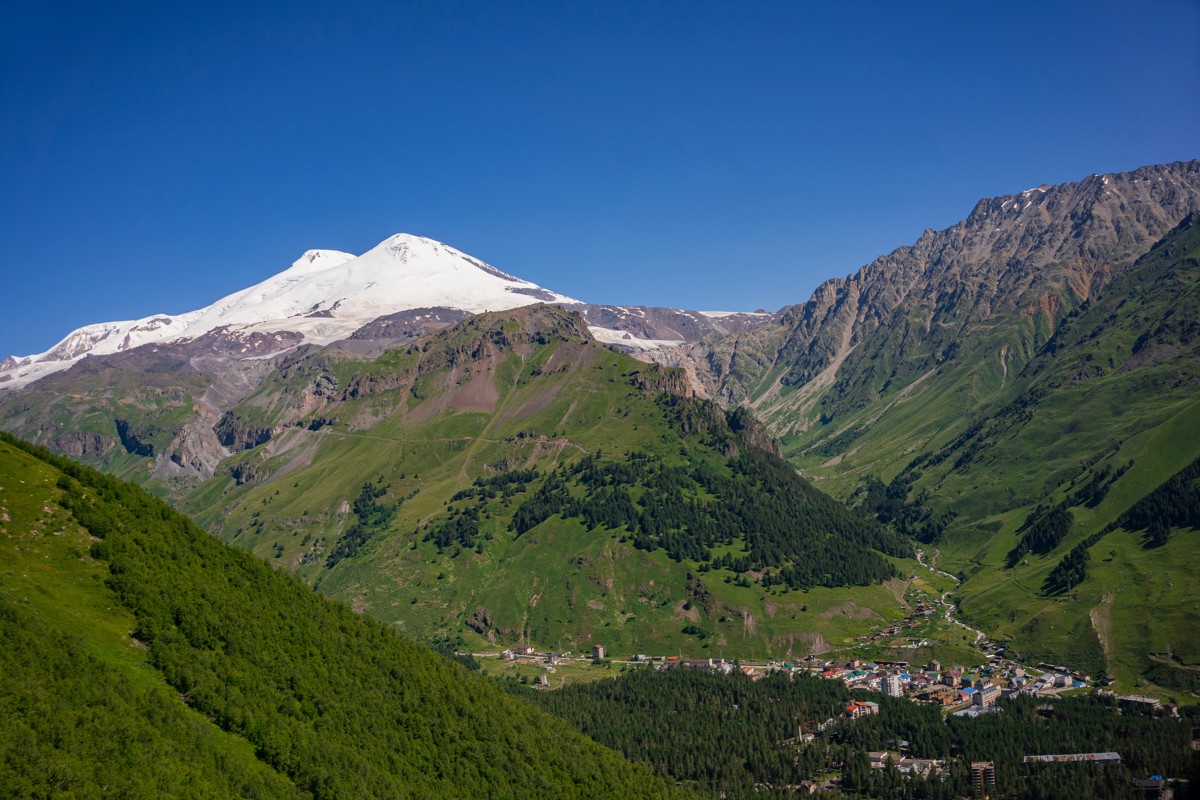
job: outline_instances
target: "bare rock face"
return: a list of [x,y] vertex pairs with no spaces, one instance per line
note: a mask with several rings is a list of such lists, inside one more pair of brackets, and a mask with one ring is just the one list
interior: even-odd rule
[[118,444],[118,440],[113,437],[100,434],[80,431],[67,434],[52,439],[49,443],[50,448],[76,459],[99,459],[109,454]]
[[208,477],[214,473],[217,465],[229,452],[219,443],[211,429],[199,423],[185,426],[173,444],[169,457],[170,462],[195,474],[200,477]]
[[633,376],[634,383],[642,389],[652,392],[663,392],[668,394],[686,398],[695,397],[694,387],[683,370],[672,368],[660,368],[656,366],[642,371]]
[[[771,401],[781,388],[812,385],[818,393],[840,383],[836,395],[854,403],[890,380],[905,383],[955,357],[975,333],[988,325],[1026,319],[1047,338],[1068,307],[1090,298],[1200,205],[1200,160],[1147,167],[1127,173],[1091,176],[1077,183],[1039,187],[1015,194],[980,201],[966,219],[942,231],[926,230],[916,242],[877,259],[852,275],[824,282],[806,303],[788,307],[758,329],[651,352],[648,357],[660,363],[688,368],[696,377],[699,392],[728,403],[750,402],[770,418]],[[878,372],[885,363],[891,374]]]
[[348,339],[355,341],[372,341],[385,340],[395,342],[401,342],[415,339],[465,319],[470,314],[460,309],[443,307],[411,309],[380,317],[355,331]]
[[155,456],[155,449],[153,443],[143,438],[141,433],[128,420],[117,418],[115,424],[121,444],[129,454],[150,457]]
[[272,427],[256,426],[244,420],[235,412],[231,410],[224,414],[214,429],[216,435],[220,444],[232,450],[240,450],[253,448],[268,441],[275,431]]
[[739,407],[729,412],[727,419],[730,428],[745,442],[751,446],[774,454],[782,458],[782,450],[778,441],[771,434],[767,427],[757,419],[743,407]]
[[153,473],[159,478],[184,477],[192,481],[204,480],[216,473],[219,463],[232,452],[220,443],[214,428],[220,413],[208,392],[195,407],[196,416],[184,423],[179,432],[169,445],[166,458],[160,458]]

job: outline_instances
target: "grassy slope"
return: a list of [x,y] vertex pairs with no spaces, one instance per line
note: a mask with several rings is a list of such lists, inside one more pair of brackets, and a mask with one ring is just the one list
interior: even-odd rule
[[[1028,350],[1038,337],[1029,322],[978,334],[973,349],[906,393],[886,395],[835,430],[818,431],[786,443],[787,452],[819,486],[843,496],[853,495],[867,474],[891,480],[918,454],[947,451],[948,459],[924,470],[914,489],[930,492],[930,509],[957,514],[940,542],[941,566],[964,576],[962,611],[985,629],[1014,638],[1023,651],[1118,674],[1125,685],[1150,686],[1142,675],[1150,663],[1148,653],[1171,649],[1190,664],[1200,662],[1200,654],[1180,632],[1192,629],[1200,596],[1184,577],[1196,564],[1186,531],[1160,551],[1144,551],[1130,534],[1115,532],[1093,547],[1089,579],[1068,598],[1042,597],[1042,580],[1070,547],[1118,517],[1132,503],[1200,455],[1200,404],[1194,388],[1200,376],[1195,337],[1184,330],[1195,321],[1200,235],[1194,226],[1181,230],[1170,244],[1147,255],[1133,272],[1063,322],[1049,348]],[[1018,540],[1018,528],[1034,505],[1060,502],[1102,466],[1117,467],[1134,461],[1097,508],[1074,507],[1075,523],[1066,539],[1047,556],[1032,556],[1012,570],[1004,569],[1006,555]],[[1007,377],[999,354],[1003,345],[1029,351],[1030,361],[1010,359]],[[954,440],[976,420],[985,422],[982,433],[955,447]],[[862,430],[839,447],[821,447],[846,430]],[[969,450],[968,462],[955,466]]]
[[[71,792],[90,797],[102,785],[144,796],[387,796],[512,796],[521,786],[548,796],[676,796],[673,790],[482,679],[314,594],[248,555],[229,549],[132,487],[76,470],[82,485],[0,441],[4,589],[0,617],[6,630],[5,679],[0,686],[0,782],[19,797]],[[59,486],[90,510],[88,529],[107,534],[92,540],[55,501]]]
[[[736,586],[727,570],[700,575],[709,600],[687,607],[689,563],[675,564],[664,553],[636,550],[618,533],[586,533],[578,522],[553,518],[514,542],[507,519],[524,494],[482,524],[492,537],[480,553],[442,555],[416,531],[419,525],[446,514],[448,499],[476,477],[498,474],[503,469],[535,467],[542,471],[598,450],[616,459],[635,449],[681,463],[685,437],[667,424],[653,392],[641,387],[668,380],[670,375],[561,329],[540,341],[521,343],[518,326],[489,317],[438,335],[430,347],[395,351],[338,380],[383,388],[313,411],[311,416],[337,420],[314,431],[300,426],[230,460],[252,463],[261,480],[239,486],[224,473],[198,488],[184,507],[220,536],[304,577],[322,590],[417,637],[462,640],[473,648],[494,647],[493,642],[521,641],[578,651],[598,641],[617,653],[678,651],[735,656],[802,654],[827,645],[840,645],[899,616],[901,586],[785,591]],[[346,510],[366,481],[389,486],[383,502],[403,501],[385,536],[378,536],[358,555],[326,570],[326,555],[354,519]],[[279,418],[278,405],[304,392],[306,376],[273,391],[261,391],[237,412],[263,420]],[[464,624],[479,613],[486,616],[491,639]],[[497,347],[490,337],[497,324],[513,342]],[[709,634],[703,641],[680,632],[694,624]],[[294,367],[293,376],[312,374]]]

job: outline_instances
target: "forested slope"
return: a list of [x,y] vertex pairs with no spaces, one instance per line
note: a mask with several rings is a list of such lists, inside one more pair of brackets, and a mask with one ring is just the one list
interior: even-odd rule
[[0,441],[0,529],[0,625],[4,632],[0,689],[0,785],[16,790],[12,796],[97,795],[104,791],[137,795],[205,797],[509,797],[518,795],[672,797],[678,792],[461,667],[314,592],[248,554],[227,547],[142,490],[5,436]]

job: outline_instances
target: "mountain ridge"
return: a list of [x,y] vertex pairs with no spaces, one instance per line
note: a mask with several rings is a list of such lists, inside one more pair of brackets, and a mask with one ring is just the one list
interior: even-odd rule
[[[609,648],[671,648],[699,634],[759,652],[809,652],[898,613],[899,571],[913,556],[909,545],[839,505],[796,476],[780,457],[777,444],[750,415],[691,397],[691,386],[679,371],[646,364],[595,342],[580,314],[542,304],[475,316],[374,358],[307,348],[288,358],[219,421],[216,431],[230,452],[212,476],[188,488],[178,502],[216,535],[298,574],[320,589],[423,639],[474,648],[504,641],[580,647],[602,635]],[[811,606],[815,629],[798,638],[786,626]]]
[[817,485],[937,549],[940,566],[960,576],[959,608],[974,625],[1010,640],[1022,653],[1116,675],[1125,685],[1161,691],[1185,688],[1200,655],[1171,636],[1196,622],[1189,616],[1194,596],[1180,578],[1192,565],[1185,531],[1158,534],[1167,545],[1147,550],[1125,534],[1099,534],[1134,505],[1200,457],[1195,405],[1200,355],[1196,350],[1196,214],[1200,199],[1200,162],[1181,162],[980,201],[966,220],[882,257],[854,275],[826,283],[808,303],[783,309],[776,322],[755,331],[650,354],[658,361],[690,369],[705,393],[749,407],[781,441],[788,459]]
[[[805,303],[783,307],[768,324],[747,334],[652,351],[647,356],[666,365],[687,367],[697,377],[699,391],[727,403],[750,403],[779,435],[810,425],[823,414],[813,411],[824,389],[841,388],[843,393],[877,392],[885,384],[899,388],[953,355],[955,343],[1000,312],[1019,303],[1027,322],[1050,329],[1058,313],[1107,283],[1200,204],[1200,160],[1144,167],[1127,173],[1089,176],[1082,181],[979,200],[967,218],[941,231],[926,230],[915,242],[881,256],[847,277],[828,279]],[[843,365],[869,356],[859,350],[883,326],[917,352],[885,374],[855,377],[866,386],[848,386]],[[1027,356],[1030,346],[1017,348]]]
[[215,369],[234,368],[232,363],[282,356],[301,344],[326,345],[338,342],[365,352],[424,335],[476,313],[550,302],[583,313],[595,338],[631,353],[697,340],[704,335],[748,330],[770,319],[766,312],[701,312],[676,309],[588,304],[523,280],[441,242],[409,234],[395,234],[359,256],[333,250],[309,250],[283,271],[196,310],[178,314],[156,314],[135,320],[89,324],[71,332],[45,352],[26,356],[9,355],[0,364],[0,390],[21,388],[94,358],[108,358],[148,347],[170,355],[204,372],[216,354],[224,359]]

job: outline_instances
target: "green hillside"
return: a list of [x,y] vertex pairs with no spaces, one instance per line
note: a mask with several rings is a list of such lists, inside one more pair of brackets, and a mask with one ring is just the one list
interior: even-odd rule
[[578,317],[543,306],[473,318],[374,360],[349,360],[320,351],[298,355],[268,377],[256,392],[225,415],[220,427],[226,442],[244,447],[184,500],[183,507],[214,533],[413,636],[476,648],[519,642],[575,652],[600,641],[615,653],[727,650],[730,655],[801,654],[843,643],[898,616],[912,551],[907,542],[815,490],[783,463],[760,425],[742,411],[729,414],[689,396],[681,373],[637,361],[595,343]]
[[[1133,504],[1200,457],[1200,317],[1200,227],[1192,215],[1099,295],[1074,305],[1019,370],[1005,356],[1037,342],[1013,324],[977,333],[952,362],[896,395],[870,405],[828,430],[790,439],[784,449],[818,485],[865,504],[880,517],[941,550],[941,565],[963,577],[960,609],[979,626],[1001,637],[1011,637],[1023,653],[1119,676],[1125,686],[1192,689],[1200,652],[1181,634],[1196,624],[1195,553],[1188,530],[1161,536],[1165,546],[1147,547],[1143,536],[1118,530],[1101,537]],[[1054,572],[1066,555],[1078,546],[1072,561]]]
[[[225,371],[195,373],[183,351],[143,348],[81,365],[0,398],[3,424],[169,498],[217,535],[406,634],[457,648],[497,650],[515,643],[579,652],[599,642],[613,652],[786,657],[847,647],[903,618],[906,592],[915,597],[912,541],[959,578],[957,606],[975,625],[1031,656],[1119,676],[1123,686],[1191,691],[1200,654],[1176,633],[1195,621],[1186,517],[1120,518],[1200,457],[1197,271],[1200,243],[1193,207],[1195,164],[1177,164],[1056,187],[1009,210],[1015,196],[982,201],[967,220],[887,256],[752,331],[687,350],[681,370],[646,364],[595,343],[580,317],[543,305],[477,316],[381,353],[360,342],[304,348]],[[725,411],[692,395],[691,375],[725,403],[747,403],[767,428],[743,410]],[[824,493],[860,507],[852,514]],[[961,648],[953,635],[938,646]]]
[[509,797],[518,795],[672,797],[674,790],[483,679],[327,599],[247,554],[227,547],[141,490],[5,436],[0,441],[0,676],[0,784],[8,797],[152,796],[157,797]]
[[0,781],[7,797],[98,796],[101,785],[127,796],[196,797],[306,797],[291,780],[257,759],[254,746],[241,737],[226,732],[178,700],[177,692],[152,665],[149,651],[131,636],[138,622],[105,585],[106,565],[88,554],[95,541],[60,504],[59,470],[7,442],[0,443],[0,652]]

